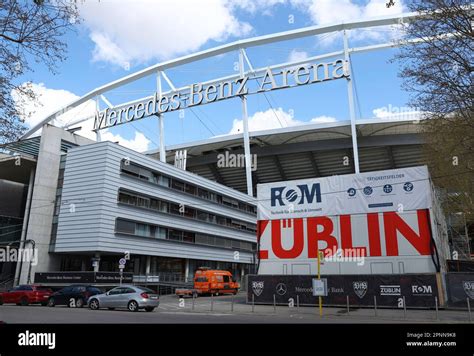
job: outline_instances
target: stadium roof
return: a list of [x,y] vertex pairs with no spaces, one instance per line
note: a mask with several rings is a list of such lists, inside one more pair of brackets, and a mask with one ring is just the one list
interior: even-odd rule
[[[257,169],[252,172],[254,188],[259,183],[328,176],[354,173],[350,121],[338,121],[324,124],[309,124],[284,128],[250,132],[251,153],[257,155]],[[357,129],[360,165],[361,172],[407,167],[423,164],[421,128],[420,120],[409,119],[377,119],[357,120]],[[243,155],[243,134],[236,134],[215,137],[200,141],[166,147],[168,163],[173,163],[176,150],[187,150],[187,170],[246,193],[245,167],[218,167],[218,155],[226,152]],[[153,150],[145,153],[159,159],[159,150]]]

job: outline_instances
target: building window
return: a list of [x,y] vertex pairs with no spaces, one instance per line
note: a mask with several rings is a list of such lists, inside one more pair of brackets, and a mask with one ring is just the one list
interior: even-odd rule
[[145,224],[137,223],[135,223],[135,235],[147,237],[151,236],[150,235],[150,226]]
[[141,167],[136,164],[123,160],[121,164],[121,168],[122,172],[135,177],[169,188],[173,189],[208,200],[255,215],[256,215],[256,206],[240,202],[236,199],[224,196],[210,191],[206,189],[200,188],[193,184],[187,183],[175,178],[170,178],[155,171]]
[[169,229],[164,227],[137,222],[134,222],[121,219],[116,219],[116,232],[145,237],[149,237],[166,240],[182,242],[203,245],[213,246],[230,249],[237,249],[250,251],[255,250],[255,244],[232,239],[214,236],[175,229]]
[[123,233],[132,234],[136,233],[135,232],[135,223],[133,222],[128,221],[119,219],[117,219],[116,224],[116,231]]
[[182,182],[175,179],[172,179],[171,184],[171,188],[176,189],[174,190],[184,191],[185,184]]

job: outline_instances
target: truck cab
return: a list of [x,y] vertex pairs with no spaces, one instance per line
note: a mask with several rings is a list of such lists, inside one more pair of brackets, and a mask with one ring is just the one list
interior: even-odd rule
[[240,287],[240,284],[233,279],[231,272],[223,270],[215,270],[205,267],[201,267],[195,272],[194,279],[194,284],[193,289],[177,289],[176,294],[181,297],[185,295],[191,295],[196,296],[206,294],[218,295],[221,294],[237,294]]
[[228,271],[219,270],[203,269],[198,269],[195,274],[194,281],[194,289],[201,291],[200,294],[206,293],[207,294],[216,294],[214,295],[229,293],[236,294],[241,286],[233,278],[232,274]]

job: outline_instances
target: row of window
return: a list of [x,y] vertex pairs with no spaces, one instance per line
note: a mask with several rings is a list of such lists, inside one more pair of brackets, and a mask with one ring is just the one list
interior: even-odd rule
[[206,212],[198,209],[188,207],[154,198],[152,198],[132,192],[119,191],[118,202],[137,207],[152,209],[160,212],[172,214],[203,221],[209,223],[216,224],[241,230],[256,233],[256,225],[254,224],[235,219],[233,219],[223,216]]
[[116,221],[116,232],[120,233],[133,235],[151,238],[162,239],[173,241],[184,242],[202,245],[206,245],[232,249],[237,249],[251,251],[255,249],[255,245],[250,242],[242,241],[193,232],[174,229],[131,221],[118,218]]
[[181,181],[181,180],[163,175],[161,173],[142,167],[127,160],[122,160],[121,165],[121,171],[127,174],[149,182],[187,193],[208,200],[221,204],[225,206],[241,210],[252,214],[256,214],[256,206],[244,203],[232,198],[201,188],[189,183]]

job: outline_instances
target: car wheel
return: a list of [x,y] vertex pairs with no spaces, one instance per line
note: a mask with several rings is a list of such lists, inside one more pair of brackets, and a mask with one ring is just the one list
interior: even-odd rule
[[52,297],[48,299],[47,306],[50,307],[54,307],[55,305],[55,301],[53,297]]
[[99,301],[96,299],[92,299],[89,303],[89,305],[90,309],[94,310],[98,310],[99,308]]
[[138,303],[135,301],[133,300],[128,303],[127,308],[128,310],[134,312],[138,311],[139,307]]
[[22,299],[21,297],[20,304],[23,306],[28,306],[29,304],[28,298],[24,297]]
[[82,298],[78,298],[76,301],[76,308],[82,308],[84,305],[84,300]]
[[145,310],[147,312],[153,312],[155,308],[153,307],[146,307]]

